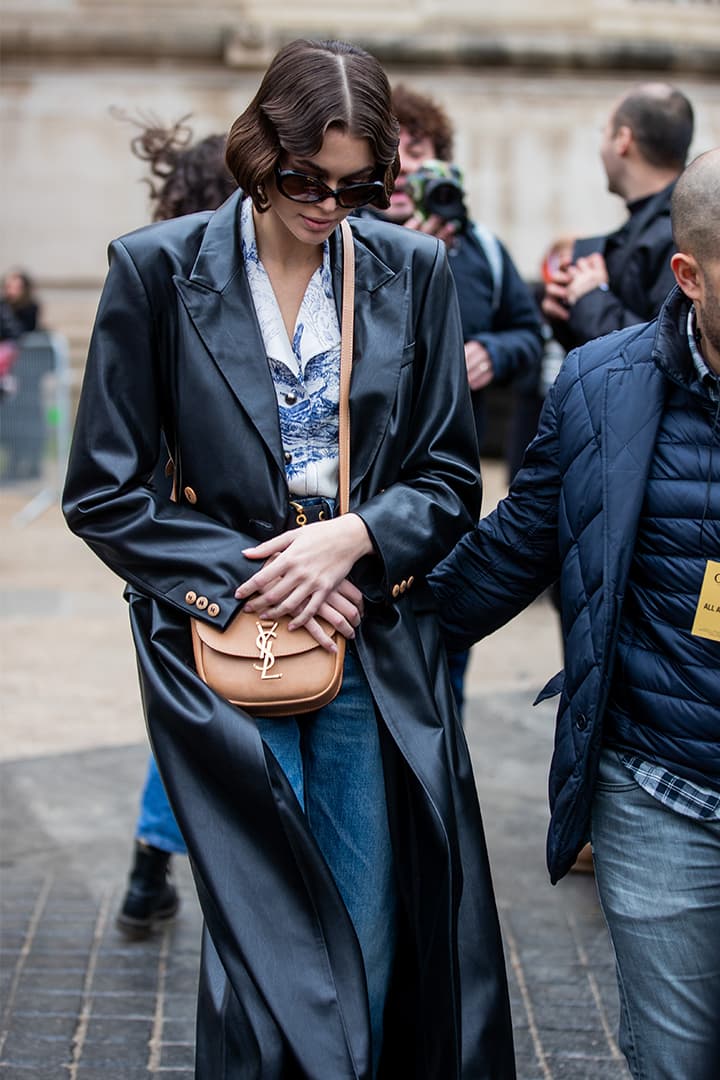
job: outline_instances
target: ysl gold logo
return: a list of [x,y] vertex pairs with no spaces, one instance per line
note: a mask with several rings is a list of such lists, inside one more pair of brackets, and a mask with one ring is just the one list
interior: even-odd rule
[[276,658],[272,652],[274,641],[277,637],[277,622],[265,621],[266,622],[256,621],[258,633],[255,643],[259,653],[259,658],[263,663],[253,663],[253,668],[261,672],[261,680],[282,678],[282,673],[272,675],[268,673],[276,663]]

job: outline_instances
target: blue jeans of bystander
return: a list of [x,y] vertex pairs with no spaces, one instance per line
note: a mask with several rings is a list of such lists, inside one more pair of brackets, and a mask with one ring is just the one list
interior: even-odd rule
[[615,951],[621,1007],[620,1042],[635,1080],[715,1080],[720,1074],[720,821],[702,821],[677,813],[641,789],[612,749],[603,750],[592,812],[592,842],[598,890]]
[[170,805],[153,756],[151,755],[148,765],[147,775],[141,798],[140,810],[135,833],[136,839],[166,852],[182,854],[186,854],[187,850]]

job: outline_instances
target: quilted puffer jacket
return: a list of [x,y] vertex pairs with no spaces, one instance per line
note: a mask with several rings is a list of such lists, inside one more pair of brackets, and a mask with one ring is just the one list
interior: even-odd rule
[[[554,883],[569,869],[588,834],[592,796],[612,680],[623,607],[650,469],[669,390],[692,383],[694,372],[686,335],[689,302],[677,288],[671,293],[655,322],[623,330],[592,342],[571,353],[547,399],[537,435],[506,499],[455,547],[431,578],[449,648],[465,648],[510,620],[559,576],[566,671],[553,678],[538,700],[560,693],[550,784],[551,819],[548,837],[548,866]],[[720,554],[720,512],[714,484],[715,496],[704,509],[708,558]],[[713,739],[699,737],[693,751],[718,768],[720,730]],[[716,467],[720,450],[720,404],[708,428],[714,441]],[[715,672],[720,668],[720,643],[704,640]],[[683,697],[681,671],[672,692]]]

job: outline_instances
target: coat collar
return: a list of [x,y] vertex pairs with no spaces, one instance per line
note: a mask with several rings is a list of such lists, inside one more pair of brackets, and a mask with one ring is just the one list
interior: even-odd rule
[[[283,453],[275,392],[243,263],[240,234],[240,210],[243,192],[234,193],[210,218],[192,270],[187,278],[177,275],[174,280],[177,291],[212,361],[219,367],[229,387],[267,445],[273,460],[284,475]],[[405,341],[405,314],[409,301],[406,272],[391,269],[355,236],[355,325],[351,395],[351,490],[357,487],[369,467],[386,428],[393,405]],[[339,228],[330,239],[335,298],[339,311],[342,289],[342,255]]]

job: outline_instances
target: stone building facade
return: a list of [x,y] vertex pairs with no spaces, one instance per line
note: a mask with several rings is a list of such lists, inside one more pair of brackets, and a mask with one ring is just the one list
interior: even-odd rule
[[166,124],[190,113],[196,135],[225,130],[250,99],[266,62],[280,44],[296,36],[341,37],[357,41],[380,57],[393,81],[404,81],[430,93],[447,107],[457,126],[456,157],[465,170],[471,211],[501,235],[526,275],[535,275],[542,251],[553,238],[567,232],[596,233],[612,226],[624,216],[621,202],[607,194],[598,155],[599,133],[614,100],[633,82],[656,78],[672,80],[693,99],[698,117],[693,154],[720,143],[720,0],[504,0],[502,5],[483,0],[367,0],[355,6],[324,0],[307,5],[283,0],[65,0],[2,0],[2,247],[4,267],[20,264],[37,278],[48,324],[69,336],[79,369],[105,269],[105,248],[110,237],[143,224],[150,215],[142,165],[128,151],[132,129],[111,116],[112,107],[134,114],[151,112]]

